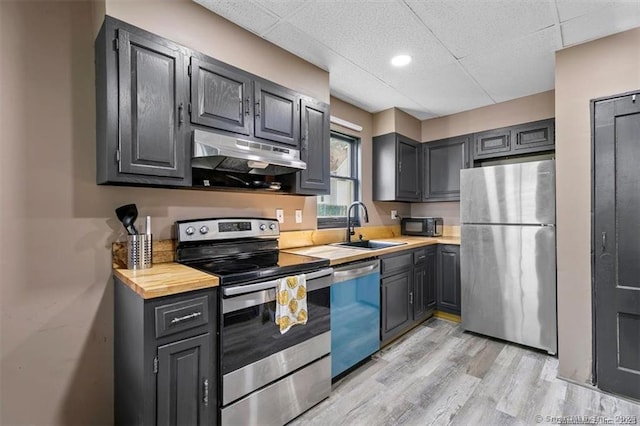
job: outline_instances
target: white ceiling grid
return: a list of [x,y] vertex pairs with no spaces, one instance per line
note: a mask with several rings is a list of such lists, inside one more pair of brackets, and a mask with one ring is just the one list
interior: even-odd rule
[[[421,119],[446,115],[553,89],[555,51],[568,46],[640,26],[640,0],[244,0],[193,0],[214,12],[330,72],[331,94],[373,113],[396,106]],[[414,61],[403,69],[390,66],[390,58],[398,54],[410,54]]]

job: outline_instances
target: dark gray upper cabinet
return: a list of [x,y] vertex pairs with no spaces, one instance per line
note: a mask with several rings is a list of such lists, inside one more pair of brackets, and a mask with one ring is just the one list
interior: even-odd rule
[[473,156],[475,160],[481,160],[515,155],[528,154],[537,152],[548,151],[555,149],[555,119],[547,119],[508,127],[491,130],[474,134],[474,143]]
[[300,148],[301,160],[307,163],[306,169],[282,178],[283,182],[291,186],[291,191],[301,195],[325,195],[330,193],[330,156],[329,152],[330,146],[330,121],[329,105],[320,102],[316,102],[306,98],[301,98],[301,125]]
[[251,135],[253,130],[253,99],[252,80],[249,75],[217,61],[200,59],[192,56],[189,71],[191,79],[191,122],[197,124],[242,135]]
[[391,133],[373,138],[373,201],[421,201],[420,164],[420,143],[397,133]]
[[514,139],[514,143],[513,148],[516,154],[520,154],[555,149],[555,119],[549,119],[516,126],[513,127]]
[[460,262],[460,247],[456,245],[439,245],[437,256],[438,261],[437,270],[437,309],[443,311],[458,315],[461,313],[461,299]]
[[254,82],[255,106],[255,136],[260,138],[298,147],[299,143],[300,124],[299,95],[294,92],[272,83],[257,80]]
[[187,104],[184,56],[180,46],[113,19],[107,18],[96,41],[97,149],[97,183],[129,183],[169,185],[190,185],[190,168],[187,163],[190,151],[187,128],[185,121]]
[[422,144],[423,162],[423,196],[422,201],[456,201],[460,199],[460,170],[470,166],[470,161],[469,148],[471,139],[471,135],[466,135]]

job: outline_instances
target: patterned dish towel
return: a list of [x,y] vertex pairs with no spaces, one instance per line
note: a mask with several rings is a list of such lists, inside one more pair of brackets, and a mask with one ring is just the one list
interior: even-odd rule
[[277,298],[275,323],[279,326],[281,334],[286,333],[293,325],[300,324],[306,324],[308,317],[306,290],[306,277],[304,273],[299,275],[285,277],[278,280],[276,299]]

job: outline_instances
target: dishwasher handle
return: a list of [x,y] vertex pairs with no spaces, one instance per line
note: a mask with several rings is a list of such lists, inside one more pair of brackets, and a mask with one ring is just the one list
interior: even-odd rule
[[356,263],[347,266],[334,269],[334,278],[333,282],[336,283],[342,282],[375,273],[379,273],[380,269],[380,262],[377,260]]

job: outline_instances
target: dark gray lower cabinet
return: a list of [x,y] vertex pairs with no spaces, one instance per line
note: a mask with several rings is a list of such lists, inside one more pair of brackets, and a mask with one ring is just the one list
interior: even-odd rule
[[436,245],[381,257],[381,340],[383,345],[403,333],[416,324],[423,321],[431,316],[435,308],[436,272]]
[[460,259],[460,247],[457,245],[439,245],[437,257],[437,309],[443,311],[458,315],[461,313],[461,302]]
[[115,424],[120,425],[213,425],[217,424],[217,370],[216,365],[217,289],[198,290],[177,295],[148,299],[144,299],[119,280],[115,278],[114,321],[114,390]]
[[381,329],[381,340],[384,341],[402,333],[413,321],[413,315],[411,311],[411,304],[410,297],[412,289],[412,272],[410,270],[385,277],[381,279],[381,298],[382,314]]
[[210,394],[215,386],[215,381],[211,375],[209,333],[175,342],[158,347],[158,362],[157,385],[158,412],[157,425],[209,425],[209,405],[215,406],[215,400],[210,400]]

